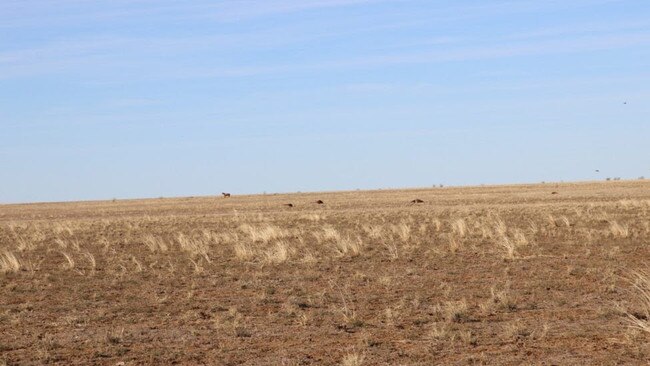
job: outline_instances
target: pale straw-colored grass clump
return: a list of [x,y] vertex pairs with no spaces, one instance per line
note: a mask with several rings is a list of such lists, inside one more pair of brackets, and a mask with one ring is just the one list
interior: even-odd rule
[[21,269],[22,265],[18,259],[14,254],[10,252],[5,250],[5,251],[0,252],[0,273],[8,273],[17,272]]

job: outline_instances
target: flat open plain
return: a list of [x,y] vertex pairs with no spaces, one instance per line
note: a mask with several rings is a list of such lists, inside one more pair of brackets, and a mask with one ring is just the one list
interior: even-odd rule
[[0,364],[102,364],[331,365],[471,365],[475,364],[622,365],[648,364],[650,357],[650,333],[648,305],[641,300],[650,259],[650,180],[629,181],[344,192],[220,197],[172,198],[0,206]]

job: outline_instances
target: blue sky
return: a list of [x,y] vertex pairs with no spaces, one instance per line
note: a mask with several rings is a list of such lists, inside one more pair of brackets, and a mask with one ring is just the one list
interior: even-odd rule
[[329,190],[603,179],[609,177],[650,177],[650,4],[647,0],[453,0],[213,0],[1,0],[0,5],[0,203],[196,195]]

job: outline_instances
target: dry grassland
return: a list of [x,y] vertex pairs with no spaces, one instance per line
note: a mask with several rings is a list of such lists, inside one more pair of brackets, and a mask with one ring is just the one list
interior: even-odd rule
[[[647,364],[650,359],[650,181],[620,181],[614,182],[279,195],[188,198],[0,206],[0,364],[108,364],[327,365],[537,364],[556,365],[605,364]],[[425,203],[408,203],[418,197]]]

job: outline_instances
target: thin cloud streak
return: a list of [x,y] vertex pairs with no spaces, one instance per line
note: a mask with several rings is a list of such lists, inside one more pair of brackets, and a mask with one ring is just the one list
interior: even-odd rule
[[629,20],[623,22],[604,22],[596,23],[574,24],[570,26],[560,26],[540,28],[526,31],[506,36],[505,38],[511,40],[529,40],[539,38],[556,37],[570,35],[579,35],[599,33],[611,33],[617,31],[629,31],[650,30],[650,22],[645,19]]
[[[451,46],[460,43],[460,39],[447,36],[396,44],[384,44],[378,48],[386,52],[396,48],[419,46],[434,46],[435,51],[409,52],[359,57],[344,60],[310,61],[299,64],[221,66],[218,70],[186,66],[184,67],[195,71],[169,73],[170,78],[215,77],[238,77],[277,73],[305,72],[318,70],[389,66],[403,64],[433,63],[501,58],[559,53],[570,53],[614,49],[647,44],[650,37],[649,32],[630,32],[596,36],[580,36],[567,39],[568,32],[574,31],[580,33],[591,25],[577,26],[558,32],[565,38],[546,40],[535,39],[545,30],[536,30],[528,33],[530,38],[521,38],[526,42],[502,43],[510,37],[492,39],[490,44],[467,46],[460,48]],[[80,65],[106,67],[121,65],[125,62],[137,65],[154,59],[161,53],[181,54],[185,52],[217,50],[223,52],[230,47],[253,50],[263,44],[271,48],[320,37],[346,35],[346,31],[324,32],[320,34],[301,35],[291,39],[291,31],[280,27],[279,34],[289,34],[289,37],[279,37],[277,32],[246,33],[172,38],[100,37],[54,42],[44,46],[28,49],[0,52],[0,79],[6,79],[64,72]],[[122,55],[131,53],[133,60],[119,61],[114,55]],[[632,23],[631,28],[643,27],[644,23]],[[166,69],[172,66],[163,62],[161,68]],[[273,39],[281,39],[280,43],[273,46]],[[617,24],[621,27],[612,29],[629,29],[623,24]],[[606,29],[606,24],[599,24],[599,28]],[[473,41],[466,37],[463,41],[467,43]],[[96,66],[93,61],[100,61]],[[172,65],[176,70],[179,65]]]
[[218,4],[211,9],[216,12],[211,18],[222,21],[232,21],[291,13],[303,11],[327,8],[348,7],[353,6],[383,3],[391,3],[408,2],[408,0],[322,0],[300,1],[290,1],[245,0],[226,4]]
[[[171,17],[177,20],[191,21],[200,19],[224,22],[251,20],[262,17],[267,17],[328,8],[338,8],[354,6],[406,2],[410,0],[322,0],[300,1],[285,0],[268,1],[252,0],[236,1],[232,0],[219,2],[201,1],[190,4],[166,1],[118,1],[92,2],[71,0],[71,1],[42,2],[41,6],[36,6],[32,3],[21,6],[0,6],[0,10],[4,15],[0,14],[0,28],[33,27],[87,23],[99,21],[114,21],[118,19],[124,19],[139,18],[146,15],[151,16]],[[58,16],[43,18],[46,13],[47,5],[57,9],[68,6],[69,13],[65,16]],[[92,5],[103,8],[99,11],[83,6]],[[35,15],[32,9],[37,9]]]
[[650,33],[637,33],[606,37],[585,37],[580,39],[547,41],[534,44],[495,45],[419,53],[373,56],[358,58],[351,60],[338,60],[307,64],[293,64],[270,66],[262,66],[228,67],[213,71],[193,72],[176,75],[180,78],[222,77],[243,77],[267,74],[280,74],[348,69],[355,69],[365,67],[384,67],[400,65],[429,64],[464,61],[476,61],[515,57],[550,55],[609,50],[641,45],[650,44]]
[[[127,1],[123,0],[103,1],[63,0],[59,1],[40,1],[37,6],[33,1],[13,1],[0,5],[0,28],[67,26],[71,24],[94,24],[98,22],[133,19],[140,21],[143,16],[150,18],[155,16],[190,22],[194,22],[202,19],[228,23],[252,20],[309,11],[357,6],[366,6],[386,4],[415,4],[423,2],[415,0],[291,0],[234,0],[218,2],[201,1],[190,3],[179,3],[175,1],[159,1],[149,0]],[[443,20],[488,17],[585,7],[620,2],[622,0],[581,0],[519,1],[492,1],[478,5],[438,8],[434,5],[425,6],[426,14],[422,21],[433,18]],[[54,10],[67,9],[65,17],[52,12]],[[418,18],[421,12],[414,12],[410,15]],[[399,9],[395,9],[396,13],[405,16]]]

